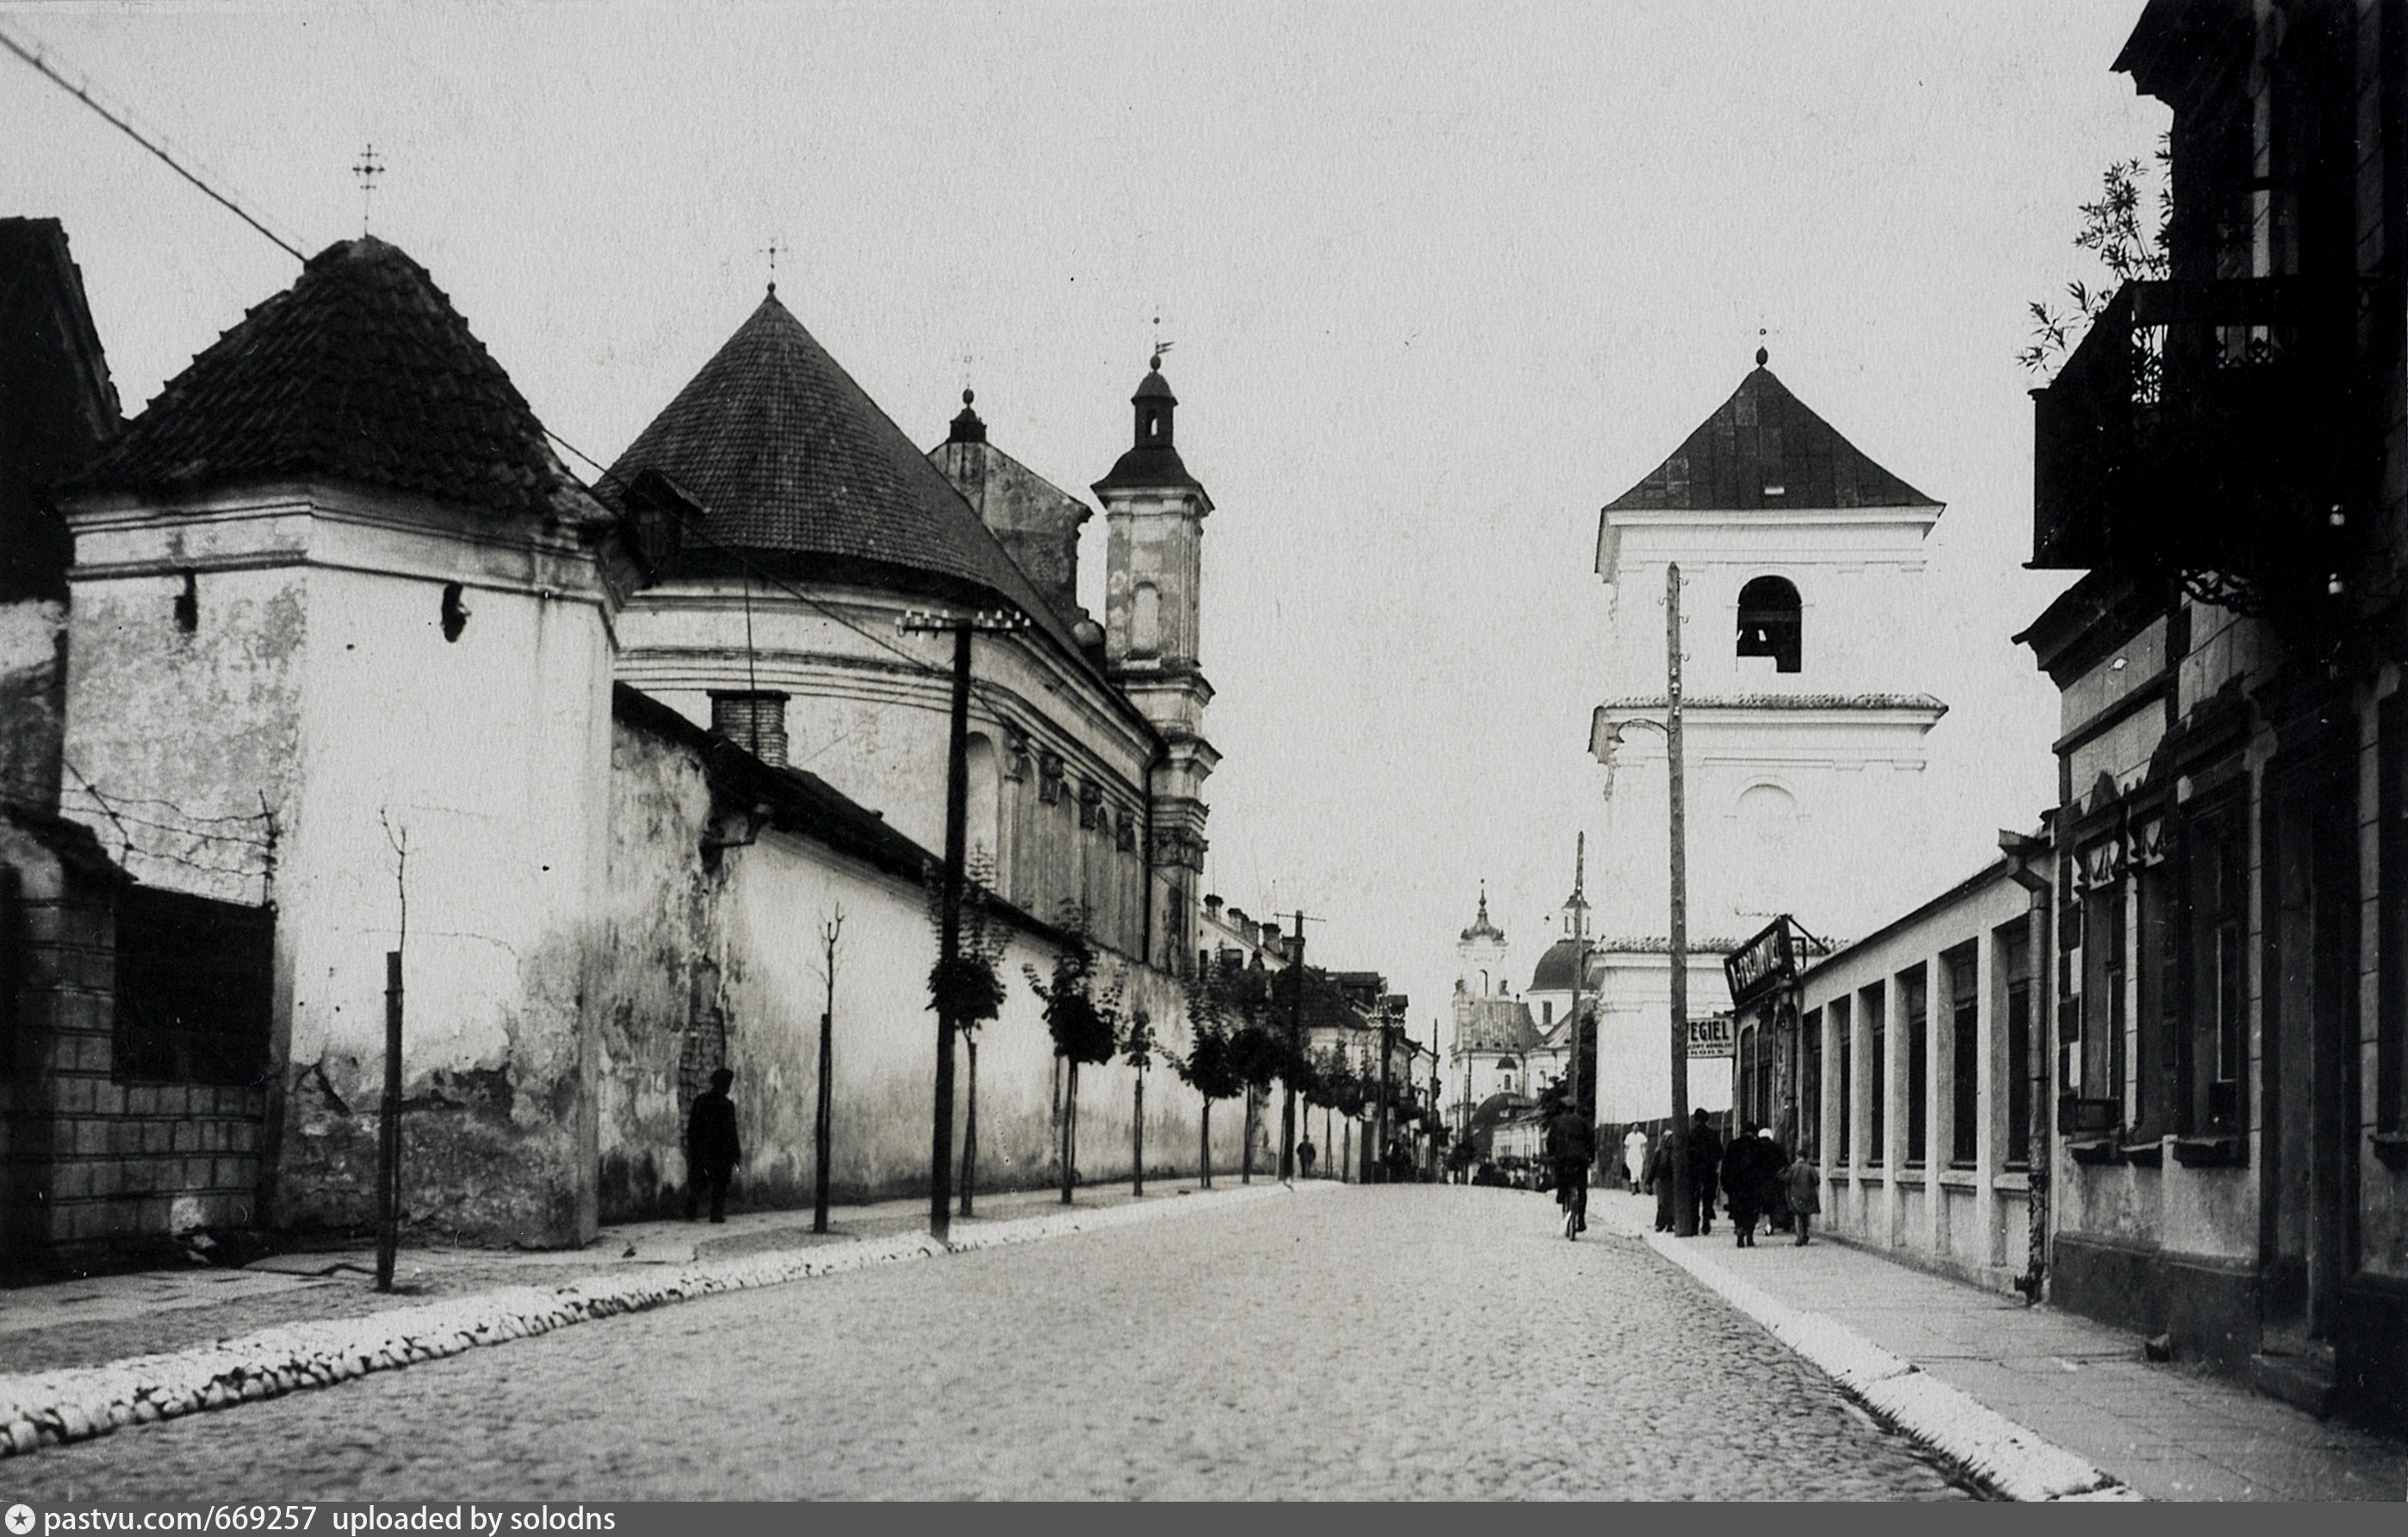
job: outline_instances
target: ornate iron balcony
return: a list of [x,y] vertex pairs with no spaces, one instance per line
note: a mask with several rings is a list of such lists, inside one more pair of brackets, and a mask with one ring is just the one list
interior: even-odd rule
[[2362,284],[2295,278],[2212,281],[2153,281],[2126,284],[2100,314],[2051,385],[2035,392],[2035,567],[2109,569],[2175,579],[2221,602],[2296,579],[2320,580],[2345,519],[2355,470],[2349,448],[2371,447],[2354,425],[2353,344]]

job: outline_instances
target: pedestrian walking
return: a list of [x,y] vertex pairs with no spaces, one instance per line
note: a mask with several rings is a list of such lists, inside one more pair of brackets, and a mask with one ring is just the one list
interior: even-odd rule
[[1721,1178],[1735,1232],[1735,1247],[1756,1246],[1756,1230],[1775,1179],[1774,1170],[1767,1165],[1774,1146],[1754,1126],[1743,1123],[1722,1159]]
[[1558,1204],[1565,1214],[1567,1238],[1585,1230],[1586,1175],[1594,1152],[1594,1129],[1574,1105],[1562,1103],[1548,1122],[1545,1137],[1546,1151],[1553,1164]]
[[724,1065],[712,1073],[710,1089],[697,1097],[692,1105],[687,1131],[687,1221],[695,1220],[704,1188],[710,1189],[710,1222],[724,1223],[726,1199],[732,1174],[741,1156],[736,1111],[728,1092],[735,1074]]
[[1676,1183],[1673,1163],[1673,1143],[1668,1131],[1656,1140],[1645,1173],[1644,1188],[1654,1194],[1656,1202],[1656,1231],[1672,1232],[1676,1226]]
[[1701,1108],[1693,1111],[1688,1134],[1688,1167],[1691,1194],[1695,1203],[1697,1231],[1699,1235],[1710,1235],[1723,1151],[1721,1136],[1710,1121],[1706,1111]]
[[1783,1179],[1784,1198],[1794,1219],[1796,1236],[1793,1246],[1801,1246],[1810,1243],[1811,1218],[1820,1211],[1819,1194],[1820,1170],[1802,1149],[1784,1171]]
[[1295,1152],[1301,1176],[1306,1179],[1312,1178],[1318,1150],[1308,1134],[1298,1144]]
[[1644,1131],[1634,1127],[1627,1134],[1623,1141],[1625,1173],[1628,1194],[1640,1194],[1645,1181],[1649,1151],[1649,1139]]
[[1760,1205],[1766,1232],[1790,1231],[1792,1214],[1786,1201],[1785,1186],[1782,1176],[1789,1161],[1789,1155],[1774,1135],[1770,1126],[1759,1128],[1759,1137],[1766,1148],[1760,1162],[1764,1193]]

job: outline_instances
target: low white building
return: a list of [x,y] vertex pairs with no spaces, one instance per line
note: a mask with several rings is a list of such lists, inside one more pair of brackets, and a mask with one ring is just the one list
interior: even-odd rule
[[1813,1150],[1824,1175],[1822,1227],[1842,1237],[1996,1289],[2012,1290],[2028,1260],[2034,1032],[2042,1028],[2032,964],[2032,893],[2020,880],[2048,880],[2045,855],[2035,870],[2003,860],[1813,964],[1798,984],[1799,1144]]

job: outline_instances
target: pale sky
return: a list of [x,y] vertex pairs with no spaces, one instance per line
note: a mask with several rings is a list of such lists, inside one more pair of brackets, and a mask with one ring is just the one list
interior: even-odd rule
[[[1657,464],[1746,373],[1762,327],[1777,375],[1860,448],[1949,507],[1931,541],[1930,690],[1953,706],[1930,745],[1948,810],[1928,869],[1899,873],[1899,909],[1970,873],[2053,799],[2054,692],[2010,639],[2064,583],[2028,572],[2031,474],[2024,305],[2094,271],[2070,236],[2104,164],[2150,152],[2166,115],[2108,68],[2143,2],[1482,5],[31,6],[0,3],[0,21],[192,158],[307,252],[360,232],[363,202],[350,169],[371,140],[386,161],[373,227],[425,264],[552,429],[609,463],[757,303],[774,239],[781,297],[920,445],[939,441],[968,375],[996,445],[1079,494],[1111,465],[1159,314],[1187,464],[1210,487],[1203,661],[1216,690],[1208,888],[1255,913],[1305,906],[1316,961],[1386,971],[1429,1040],[1483,877],[1524,983],[1570,884],[1574,831],[1600,826],[1603,775],[1584,750],[1601,677],[1603,592],[1591,570],[1598,509]],[[297,271],[294,262],[17,60],[0,59],[0,211],[64,221],[128,411]],[[1082,575],[1100,582],[1100,518]]]

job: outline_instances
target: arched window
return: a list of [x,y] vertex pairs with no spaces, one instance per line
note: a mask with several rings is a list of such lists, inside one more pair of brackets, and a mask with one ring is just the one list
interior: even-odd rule
[[1801,640],[1801,603],[1795,586],[1779,576],[1761,576],[1749,581],[1742,591],[1738,601],[1736,654],[1741,657],[1774,657],[1778,673],[1790,674],[1800,672]]

